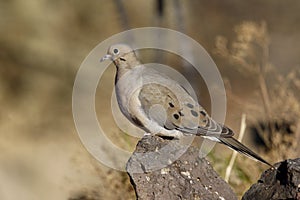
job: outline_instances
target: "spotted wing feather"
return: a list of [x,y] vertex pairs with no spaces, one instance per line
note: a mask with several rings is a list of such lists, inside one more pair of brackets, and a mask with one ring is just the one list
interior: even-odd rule
[[[179,130],[187,134],[193,134],[203,136],[210,135],[208,136],[223,137],[229,137],[233,136],[233,131],[225,126],[218,123],[211,119],[205,110],[197,103],[194,100],[187,91],[180,86],[176,90],[180,94],[176,94],[168,88],[159,84],[150,83],[150,84],[144,85],[140,92],[139,97],[142,107],[145,112],[149,118],[156,120],[159,124],[163,125],[166,129],[170,130],[174,129]],[[162,108],[160,109],[152,109],[158,105]]]

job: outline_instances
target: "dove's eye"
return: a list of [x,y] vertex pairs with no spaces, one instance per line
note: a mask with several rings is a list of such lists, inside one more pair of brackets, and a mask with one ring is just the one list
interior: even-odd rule
[[116,55],[119,54],[119,50],[117,49],[113,49],[113,53]]

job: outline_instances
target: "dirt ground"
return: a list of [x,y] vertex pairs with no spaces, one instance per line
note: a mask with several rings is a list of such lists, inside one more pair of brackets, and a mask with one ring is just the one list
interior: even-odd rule
[[[116,33],[132,28],[148,26],[159,26],[182,31],[200,43],[208,52],[216,63],[224,80],[227,93],[227,109],[226,124],[238,133],[243,112],[247,115],[247,128],[243,142],[251,147],[272,163],[287,158],[300,157],[300,152],[296,145],[300,134],[297,128],[300,106],[299,102],[300,80],[299,66],[300,40],[300,2],[295,0],[240,1],[236,0],[220,1],[166,1],[164,7],[164,16],[160,22],[156,12],[156,1],[139,1],[135,0],[119,1],[91,0],[81,1],[33,0],[23,1],[19,0],[7,1],[2,0],[0,4],[0,136],[0,199],[6,200],[71,199],[134,199],[134,192],[125,173],[106,167],[90,155],[80,140],[73,121],[72,110],[72,91],[76,73],[85,57],[97,44]],[[103,80],[107,87],[98,89],[96,99],[103,99],[104,104],[96,105],[98,117],[107,127],[108,136],[116,145],[128,150],[134,149],[137,138],[119,136],[123,134],[114,121],[110,109],[110,96],[113,85],[115,69],[111,65],[106,72]],[[268,167],[242,156],[238,156],[229,182],[239,196],[257,180],[261,172]],[[232,151],[218,144],[209,157],[214,167],[223,177]],[[263,59],[266,70],[263,77],[269,91],[267,105],[271,111],[266,115],[264,98],[261,92],[261,84],[258,80],[259,71],[255,71],[253,63],[260,63]],[[264,128],[269,122],[277,125],[276,134],[271,141],[263,137],[262,141],[257,143],[255,131],[260,123]],[[205,95],[200,99],[204,106],[210,108],[210,96]],[[243,38],[247,38],[247,34],[257,39],[249,45]],[[268,51],[267,55],[255,51],[256,46],[260,48],[265,47]],[[178,24],[178,9],[180,10],[184,24]],[[178,62],[169,58],[168,64],[178,67]],[[226,44],[224,49],[217,45],[218,38]],[[201,94],[205,94],[205,87],[200,87]],[[287,128],[282,128],[282,122],[287,122]],[[291,135],[284,136],[288,129]]]

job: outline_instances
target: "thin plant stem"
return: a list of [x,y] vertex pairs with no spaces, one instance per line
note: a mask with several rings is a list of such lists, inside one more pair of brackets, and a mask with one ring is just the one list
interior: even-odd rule
[[[231,157],[229,164],[226,169],[225,177],[225,181],[228,182],[229,180],[230,175],[235,161],[236,159],[237,153],[238,152],[234,151]],[[243,113],[242,115],[241,122],[240,131],[239,135],[238,140],[239,141],[241,142],[243,138],[245,132],[246,126],[246,114]]]

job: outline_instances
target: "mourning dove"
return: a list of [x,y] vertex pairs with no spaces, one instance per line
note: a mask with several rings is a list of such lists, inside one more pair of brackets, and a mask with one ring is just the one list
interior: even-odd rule
[[177,138],[179,139],[185,135],[196,135],[224,144],[233,149],[254,159],[273,167],[273,166],[233,137],[234,133],[231,129],[214,121],[207,113],[178,82],[159,72],[150,67],[141,64],[132,48],[125,44],[117,44],[109,47],[107,55],[101,58],[101,62],[105,60],[109,60],[113,61],[117,69],[115,80],[115,88],[118,104],[121,111],[129,121],[142,129],[147,133]]

